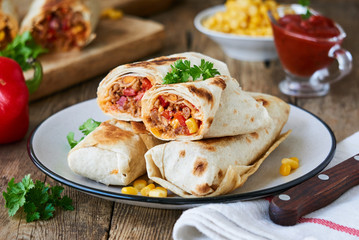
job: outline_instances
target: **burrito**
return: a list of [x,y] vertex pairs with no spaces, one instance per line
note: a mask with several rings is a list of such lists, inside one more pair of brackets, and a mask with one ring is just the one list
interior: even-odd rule
[[249,134],[235,136],[194,141],[174,141],[159,145],[151,149],[145,154],[147,173],[150,179],[180,196],[185,197],[212,197],[228,193],[236,189],[244,184],[248,177],[254,173],[273,150],[288,136],[289,132],[280,135],[282,129],[288,119],[290,108],[285,102],[275,97],[263,94],[253,93],[249,93],[267,109],[273,121],[268,127]]
[[36,42],[45,48],[54,51],[69,51],[75,49],[80,49],[92,41],[95,37],[94,31],[98,22],[100,9],[98,0],[64,0],[60,1],[54,0],[34,0],[30,8],[21,25],[20,32],[30,31]]
[[88,135],[69,152],[68,157],[68,165],[73,172],[82,176],[107,185],[127,185],[140,176],[146,173],[144,154],[149,149],[160,143],[160,142],[148,133],[136,133],[130,123],[116,120],[109,120],[104,122],[92,132]]
[[0,0],[0,50],[4,49],[16,36],[18,32],[19,26],[17,13],[16,13],[13,1],[11,0]]
[[200,53],[186,52],[152,59],[147,61],[137,62],[120,66],[112,70],[100,83],[97,92],[97,99],[99,107],[101,108],[103,112],[113,118],[126,121],[142,121],[141,116],[141,99],[146,91],[156,84],[162,84],[163,79],[170,70],[173,63],[181,59],[188,60],[195,65],[200,65],[202,59],[213,63],[215,68],[223,75],[229,75],[229,71],[225,63],[214,59]]
[[234,79],[228,76],[219,76],[202,81],[198,81],[166,85],[159,85],[155,86],[145,93],[142,99],[142,119],[147,129],[156,137],[163,140],[196,140],[204,138],[208,138],[228,136],[251,133],[268,126],[272,121],[267,110],[262,103],[257,101],[249,94],[241,89],[238,82]]

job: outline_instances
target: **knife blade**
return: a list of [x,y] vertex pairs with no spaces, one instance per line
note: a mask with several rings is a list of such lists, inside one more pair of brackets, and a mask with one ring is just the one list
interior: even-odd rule
[[269,208],[269,214],[270,218],[274,223],[285,226],[290,226],[295,225],[300,217],[326,206],[338,198],[349,189],[359,184],[359,153],[327,170],[318,174],[304,182],[274,197],[271,202]]

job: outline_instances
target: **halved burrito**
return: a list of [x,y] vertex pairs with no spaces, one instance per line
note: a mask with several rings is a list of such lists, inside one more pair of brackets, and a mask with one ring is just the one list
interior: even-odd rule
[[68,153],[68,165],[73,172],[80,175],[107,185],[127,185],[140,176],[146,173],[145,162],[144,155],[146,151],[159,143],[159,141],[147,133],[136,133],[131,123],[114,120],[109,120],[104,122],[92,132],[88,135]]
[[112,70],[100,83],[97,92],[97,101],[99,106],[105,114],[120,120],[131,121],[142,121],[141,116],[141,100],[145,92],[156,84],[162,84],[163,79],[170,70],[173,63],[181,59],[188,60],[195,65],[200,65],[202,59],[213,63],[215,68],[223,75],[229,75],[229,71],[225,63],[214,59],[200,53],[186,52],[152,59],[145,61],[122,65]]
[[18,20],[18,16],[16,12],[14,4],[12,0],[0,0],[0,50],[4,49],[16,36],[18,32],[19,26]]
[[166,85],[156,85],[145,94],[142,100],[142,119],[147,129],[156,137],[163,140],[196,140],[204,138],[208,138],[228,136],[251,133],[267,127],[272,121],[266,109],[261,102],[256,101],[251,95],[241,89],[238,82],[234,79],[228,76],[218,76],[202,81],[198,81]]
[[100,9],[98,0],[64,0],[60,1],[54,0],[34,0],[30,8],[21,25],[21,32],[30,31],[36,42],[45,48],[55,51],[69,51],[75,49],[80,49],[92,41],[95,37],[94,31],[98,22]]
[[150,179],[177,194],[183,197],[207,197],[216,196],[228,193],[243,185],[247,178],[255,172],[267,157],[287,136],[290,132],[280,135],[282,129],[287,121],[290,109],[289,105],[283,101],[275,97],[263,94],[251,93],[257,102],[263,103],[270,115],[273,121],[269,126],[265,128],[252,133],[230,137],[217,138],[195,141],[174,141],[159,145],[149,150],[145,155],[147,172]]

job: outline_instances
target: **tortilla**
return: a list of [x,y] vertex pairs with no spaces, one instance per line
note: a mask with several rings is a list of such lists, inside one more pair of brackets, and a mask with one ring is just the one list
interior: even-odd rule
[[20,32],[30,31],[37,43],[42,45],[44,48],[56,51],[69,51],[75,49],[79,49],[90,43],[96,36],[94,32],[98,22],[100,12],[99,1],[95,0],[64,0],[60,1],[56,0],[34,0],[31,5],[28,12],[21,25]]
[[147,133],[135,133],[130,123],[112,119],[104,122],[92,132],[88,135],[69,152],[68,157],[68,165],[73,172],[82,176],[107,185],[127,185],[140,176],[146,173],[144,154],[150,148],[160,143],[159,141]]
[[16,36],[18,32],[19,28],[18,16],[13,2],[12,0],[0,0],[0,50],[4,49]]
[[203,54],[192,52],[187,52],[155,58],[147,61],[137,62],[120,66],[112,70],[100,83],[97,92],[97,101],[99,106],[103,112],[113,118],[126,121],[142,121],[141,114],[141,107],[142,109],[141,99],[146,91],[156,84],[162,84],[164,78],[169,71],[171,71],[171,65],[178,60],[189,60],[192,65],[200,65],[202,59],[212,62],[217,70],[223,75],[230,75],[229,71],[226,64]]
[[196,140],[206,138],[220,137],[251,133],[268,126],[272,120],[262,102],[258,102],[249,94],[241,89],[238,82],[234,79],[228,76],[216,76],[216,77],[200,81],[195,81],[183,83],[164,85],[156,85],[145,93],[142,99],[142,118],[147,130],[151,131],[155,137],[164,140]]
[[174,141],[159,145],[151,149],[145,154],[147,171],[149,178],[178,195],[186,198],[193,197],[212,197],[228,193],[238,188],[244,184],[248,177],[254,173],[273,150],[288,136],[289,132],[279,135],[288,118],[290,109],[289,105],[283,101],[273,96],[257,93],[248,93],[252,96],[266,108],[270,116],[273,120],[269,126],[253,133],[235,136],[195,141]]

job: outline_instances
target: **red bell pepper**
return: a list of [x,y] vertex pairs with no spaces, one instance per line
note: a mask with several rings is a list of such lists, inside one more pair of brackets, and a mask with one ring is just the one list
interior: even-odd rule
[[34,79],[29,81],[25,81],[22,69],[18,63],[10,58],[0,57],[0,144],[13,142],[22,139],[25,135],[29,126],[29,108],[28,106],[29,94],[35,91],[38,87],[42,78],[42,70],[40,62],[31,62],[32,66],[35,68]]

